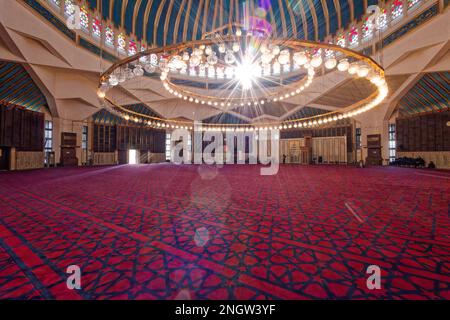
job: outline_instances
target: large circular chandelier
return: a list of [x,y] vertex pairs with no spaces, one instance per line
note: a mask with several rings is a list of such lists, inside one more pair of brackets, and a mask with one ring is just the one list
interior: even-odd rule
[[287,129],[317,126],[357,115],[375,107],[383,101],[389,92],[382,67],[370,58],[359,53],[336,45],[292,39],[283,39],[271,38],[265,30],[253,29],[247,32],[235,26],[232,34],[228,33],[228,25],[205,35],[199,40],[142,51],[115,64],[101,76],[98,95],[109,110],[129,120],[160,128],[192,128],[192,122],[164,119],[134,112],[118,104],[108,96],[108,91],[126,81],[138,77],[158,75],[164,88],[170,95],[190,103],[213,106],[223,110],[227,108],[259,106],[278,102],[299,95],[314,82],[316,76],[322,76],[330,72],[344,72],[353,77],[365,79],[373,85],[374,91],[370,96],[339,111],[335,111],[308,118],[292,119],[277,123],[239,124],[203,124],[204,129],[221,130]]

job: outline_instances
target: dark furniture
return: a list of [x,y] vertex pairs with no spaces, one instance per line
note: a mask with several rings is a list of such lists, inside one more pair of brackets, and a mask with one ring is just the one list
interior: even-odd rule
[[65,132],[61,133],[61,155],[60,162],[61,166],[78,166],[78,160],[76,156],[76,140],[77,136],[76,133],[72,133]]
[[367,138],[367,142],[368,154],[366,158],[366,165],[382,165],[382,160],[383,162],[381,151],[381,136],[380,134],[376,134],[374,135],[368,135]]

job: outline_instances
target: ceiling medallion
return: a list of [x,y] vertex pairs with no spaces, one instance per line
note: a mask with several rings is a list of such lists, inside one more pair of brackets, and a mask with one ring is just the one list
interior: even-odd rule
[[[183,123],[179,121],[163,119],[135,113],[115,103],[108,95],[108,91],[126,81],[137,77],[158,74],[165,89],[171,95],[192,104],[208,105],[225,111],[229,108],[242,107],[257,107],[268,103],[279,102],[299,95],[314,82],[316,75],[322,76],[329,72],[345,72],[354,77],[366,79],[377,89],[369,97],[337,112],[332,112],[309,118],[293,119],[277,124],[257,124],[260,129],[284,129],[316,126],[360,114],[373,108],[382,102],[387,95],[388,90],[382,67],[370,58],[361,54],[336,45],[292,39],[280,39],[270,37],[265,30],[244,31],[239,27],[227,25],[205,35],[202,39],[165,47],[148,49],[115,64],[101,76],[98,95],[109,109],[127,119],[157,127],[182,127],[191,128],[192,123]],[[237,129],[253,129],[255,125],[227,125]],[[207,128],[219,126],[218,130],[227,126],[222,124],[203,124]],[[227,32],[233,30],[232,34]]]

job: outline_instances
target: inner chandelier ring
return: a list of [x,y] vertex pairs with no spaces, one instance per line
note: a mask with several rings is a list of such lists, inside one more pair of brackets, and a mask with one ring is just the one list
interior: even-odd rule
[[352,77],[366,79],[374,86],[374,91],[369,97],[336,111],[328,112],[314,117],[291,119],[278,122],[251,124],[203,124],[204,128],[222,127],[272,129],[286,129],[321,125],[357,115],[373,108],[380,104],[388,94],[388,89],[383,68],[369,57],[357,52],[331,44],[292,39],[275,39],[250,33],[244,34],[239,28],[235,35],[223,35],[213,34],[211,37],[179,44],[145,50],[116,63],[101,75],[98,93],[105,107],[126,119],[156,127],[178,127],[190,122],[159,118],[133,112],[115,102],[108,95],[109,90],[128,80],[140,77],[158,75],[166,91],[177,98],[193,104],[202,104],[224,109],[247,106],[260,107],[265,104],[276,103],[299,95],[314,82],[316,76],[334,72],[348,73]]

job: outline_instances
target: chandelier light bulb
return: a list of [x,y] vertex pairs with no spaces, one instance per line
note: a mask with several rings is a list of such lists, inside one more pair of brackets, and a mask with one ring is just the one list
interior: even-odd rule
[[214,77],[216,73],[216,69],[214,67],[210,66],[208,69],[208,74],[210,77]]
[[221,43],[218,48],[219,52],[221,53],[225,53],[226,51],[226,47],[224,43]]
[[174,56],[171,61],[174,68],[178,70],[182,69],[185,65],[185,62],[184,62],[182,57],[177,55],[178,56]]
[[185,61],[189,61],[189,59],[190,57],[188,52],[184,52],[183,55],[183,60]]
[[290,61],[290,54],[288,50],[284,50],[282,51],[281,51],[279,56],[278,58],[278,62],[283,65],[285,65],[289,63]]
[[240,30],[239,27],[236,31],[236,36],[240,37],[242,34],[241,28]]
[[267,65],[269,65],[273,59],[273,55],[271,53],[267,52],[265,53],[261,56],[261,60],[262,64]]
[[113,75],[110,75],[109,80],[108,80],[110,85],[113,86],[117,86],[119,82],[117,76]]
[[212,52],[212,54],[208,56],[207,61],[209,65],[213,65],[217,64],[218,60],[217,56],[215,52]]
[[234,52],[239,52],[240,48],[239,43],[235,42],[234,44],[233,42],[232,49]]
[[216,71],[217,75],[219,78],[223,78],[224,74],[224,68],[222,67],[217,67]]
[[235,63],[236,62],[236,58],[233,53],[233,52],[229,50],[226,54],[224,58],[224,60],[226,64],[230,64],[230,65]]
[[209,56],[210,55],[213,53],[212,47],[210,46],[206,46],[205,50],[205,54]]
[[337,60],[334,58],[331,58],[327,59],[325,63],[325,67],[328,69],[332,69],[336,67],[337,63]]
[[280,52],[280,47],[277,45],[270,45],[269,48],[271,52],[274,56],[278,55]]
[[293,58],[295,63],[299,66],[301,66],[307,63],[308,59],[307,55],[303,52],[299,52],[295,53]]
[[263,54],[267,53],[268,49],[266,45],[267,44],[262,44],[260,47],[259,51]]
[[233,78],[234,74],[234,68],[232,67],[226,67],[225,72],[226,77],[229,79]]
[[144,75],[144,71],[141,65],[136,65],[136,66],[133,71],[134,75],[138,77],[142,76]]
[[348,71],[348,73],[351,75],[357,74],[357,73],[359,69],[359,67],[357,63],[353,63],[349,66]]
[[377,74],[373,73],[371,73],[371,74],[368,78],[368,79],[372,84],[376,84],[378,82],[379,76]]
[[347,59],[344,59],[340,61],[337,67],[339,71],[344,72],[348,70],[350,66],[350,65]]
[[199,48],[195,48],[194,51],[194,55],[199,56],[203,55],[203,49]]
[[249,90],[252,88],[253,76],[253,70],[252,65],[245,60],[244,60],[242,64],[241,64],[235,69],[236,77],[239,81],[243,90]]
[[385,87],[386,82],[385,78],[380,78],[379,82],[377,84],[378,87],[382,87],[386,90],[386,94],[387,94],[387,90],[388,90],[386,86]]
[[310,64],[311,62],[311,66],[314,66],[312,67],[317,68],[321,66],[322,62],[322,58],[320,56],[316,56],[312,58]]
[[279,74],[281,69],[280,63],[276,61],[275,61],[272,66],[273,70],[274,75],[275,74]]
[[190,59],[190,63],[191,67],[195,67],[199,66],[199,65],[201,61],[200,57],[196,55],[192,55]]
[[105,98],[106,96],[106,94],[104,90],[100,89],[97,91],[97,96],[101,99]]
[[369,73],[369,68],[365,66],[361,66],[358,70],[357,73],[359,77],[366,77]]
[[153,73],[157,70],[156,69],[153,65],[149,64],[147,64],[144,66],[144,70],[148,73]]

